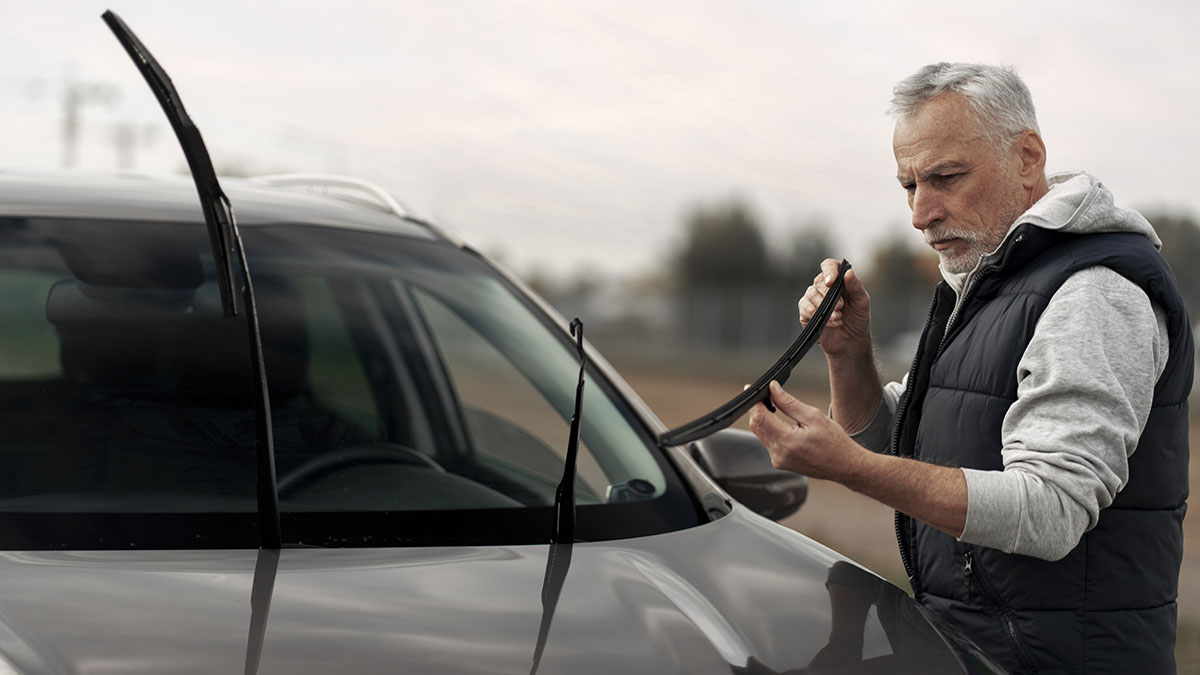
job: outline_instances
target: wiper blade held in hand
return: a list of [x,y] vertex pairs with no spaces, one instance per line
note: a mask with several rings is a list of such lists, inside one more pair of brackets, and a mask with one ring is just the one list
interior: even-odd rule
[[782,384],[786,382],[794,368],[817,341],[830,317],[843,290],[845,273],[851,268],[850,263],[843,259],[836,279],[827,292],[824,299],[800,334],[780,359],[748,388],[726,403],[704,416],[663,433],[658,437],[658,444],[663,447],[683,444],[699,439],[726,428],[743,415],[758,402],[764,402],[768,408],[774,409],[770,399],[769,384],[773,380]]

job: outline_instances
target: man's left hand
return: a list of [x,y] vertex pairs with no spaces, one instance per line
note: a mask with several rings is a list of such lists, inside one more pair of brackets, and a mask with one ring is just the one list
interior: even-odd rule
[[775,467],[811,477],[843,482],[848,475],[854,475],[854,466],[870,455],[870,451],[855,443],[838,424],[817,408],[807,405],[784,391],[775,381],[770,384],[770,395],[775,406],[796,424],[789,424],[773,414],[760,402],[752,408],[749,420],[750,429],[767,448]]
[[752,408],[749,422],[751,430],[768,449],[774,467],[819,479],[832,480],[925,522],[955,537],[961,536],[965,524],[967,507],[966,481],[961,469],[930,464],[912,459],[874,453],[855,443],[839,425],[818,409],[803,403],[784,391],[775,381],[770,386],[772,401],[778,409],[796,423],[792,425],[771,414],[761,402]]

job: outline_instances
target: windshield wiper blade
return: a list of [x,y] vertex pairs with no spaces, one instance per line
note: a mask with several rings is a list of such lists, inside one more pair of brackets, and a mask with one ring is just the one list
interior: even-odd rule
[[148,50],[117,14],[109,10],[101,16],[125,49],[151,88],[167,116],[183,150],[198,191],[212,245],[222,306],[227,317],[237,315],[234,295],[233,242],[235,226],[229,201],[221,189],[214,168],[200,132],[190,118],[170,78]]
[[658,437],[658,444],[662,447],[681,445],[707,436],[728,427],[761,400],[772,412],[774,408],[770,398],[769,385],[772,380],[784,384],[795,367],[817,341],[830,317],[843,290],[845,273],[851,268],[850,263],[843,259],[839,268],[837,277],[814,314],[800,334],[780,358],[748,388],[715,410],[692,421],[663,433]]
[[168,118],[181,144],[198,191],[212,247],[224,314],[228,319],[237,315],[233,293],[234,273],[230,257],[237,257],[244,282],[243,301],[245,306],[254,390],[254,404],[256,435],[257,493],[260,548],[279,549],[282,544],[269,394],[258,317],[248,263],[230,203],[220,186],[211,159],[198,129],[190,119],[167,73],[119,16],[109,10],[101,16],[126,50],[151,88]]
[[587,359],[583,341],[583,325],[580,319],[576,318],[570,323],[570,334],[575,337],[580,361],[580,368],[563,474],[555,494],[552,543],[572,543],[574,539],[575,517],[575,479]]

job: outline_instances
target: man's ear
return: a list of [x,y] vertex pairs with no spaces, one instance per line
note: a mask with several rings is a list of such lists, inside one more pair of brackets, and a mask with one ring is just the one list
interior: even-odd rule
[[1017,140],[1014,147],[1020,180],[1025,188],[1034,188],[1043,179],[1046,162],[1046,148],[1039,134],[1032,130],[1025,130]]

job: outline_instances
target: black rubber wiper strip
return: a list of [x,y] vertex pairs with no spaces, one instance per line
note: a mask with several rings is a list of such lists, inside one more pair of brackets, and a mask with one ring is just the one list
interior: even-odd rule
[[228,319],[237,315],[233,292],[234,280],[233,257],[238,260],[244,281],[243,294],[253,377],[256,435],[257,494],[260,548],[277,549],[282,545],[269,395],[261,338],[252,282],[244,249],[229,200],[221,189],[209,154],[198,129],[191,120],[167,73],[119,16],[109,10],[101,16],[130,56],[154,93],[168,118],[180,142],[196,185],[209,234],[224,313]]
[[781,357],[747,389],[713,411],[690,422],[665,432],[659,436],[658,443],[661,447],[680,445],[702,438],[728,427],[758,402],[764,402],[770,409],[774,410],[770,397],[769,385],[772,380],[784,384],[795,367],[817,341],[830,317],[843,290],[844,276],[851,266],[849,262],[842,260],[837,277],[811,319],[799,335]]

